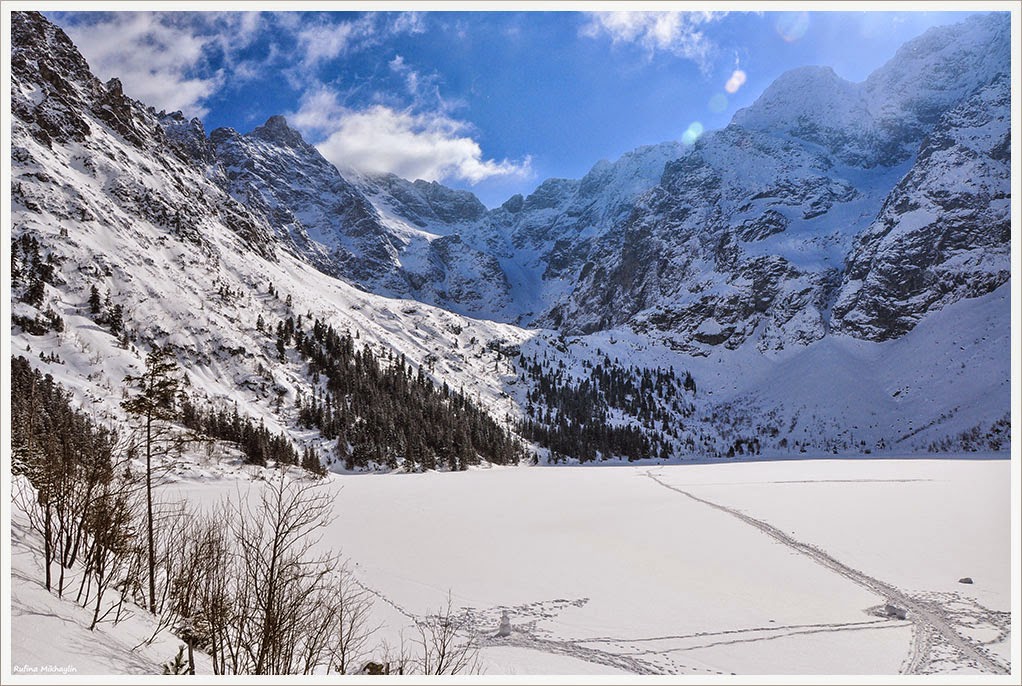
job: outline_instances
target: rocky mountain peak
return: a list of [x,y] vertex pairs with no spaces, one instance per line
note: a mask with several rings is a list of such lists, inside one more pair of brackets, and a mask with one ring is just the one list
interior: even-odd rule
[[311,147],[303,138],[299,132],[289,126],[284,116],[280,115],[273,115],[261,126],[256,128],[247,135],[280,145],[294,148],[303,149]]
[[111,96],[118,97],[123,96],[123,87],[120,79],[115,77],[108,80],[105,85],[108,92]]
[[83,141],[92,134],[95,119],[107,125],[135,147],[140,149],[164,144],[163,133],[152,111],[124,94],[120,79],[112,78],[104,85],[90,72],[87,62],[67,35],[58,27],[37,12],[13,12],[12,17],[12,113],[28,126],[34,138],[48,145],[55,141]]
[[170,144],[182,154],[185,159],[211,166],[215,161],[215,156],[210,139],[206,136],[204,126],[199,118],[186,119],[181,111],[176,111],[169,114],[161,111],[157,116]]
[[791,136],[825,148],[843,163],[863,168],[897,165],[911,158],[930,129],[946,110],[1008,69],[1010,62],[1009,20],[1007,13],[990,13],[971,17],[958,24],[933,28],[900,48],[895,56],[860,83],[849,82],[827,67],[811,66],[794,69],[777,78],[752,105],[737,112],[731,123],[749,130]]
[[26,70],[60,73],[64,79],[75,81],[90,81],[94,78],[85,59],[71,40],[62,29],[50,22],[40,12],[13,12],[11,16],[12,46],[11,64],[15,75]]

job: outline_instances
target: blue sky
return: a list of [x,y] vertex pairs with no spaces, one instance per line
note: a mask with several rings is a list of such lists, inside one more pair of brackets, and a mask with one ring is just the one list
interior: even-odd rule
[[749,105],[780,73],[801,65],[829,65],[842,77],[858,82],[895,54],[899,46],[932,26],[961,21],[969,12],[540,12],[202,12],[47,12],[70,34],[100,78],[120,77],[126,93],[155,107],[202,118],[208,132],[223,125],[247,132],[279,112],[331,161],[372,172],[390,171],[472,190],[491,207],[517,192],[528,193],[546,177],[581,177],[598,159],[613,159],[637,146],[675,139],[693,140],[700,131],[724,127],[738,108]]

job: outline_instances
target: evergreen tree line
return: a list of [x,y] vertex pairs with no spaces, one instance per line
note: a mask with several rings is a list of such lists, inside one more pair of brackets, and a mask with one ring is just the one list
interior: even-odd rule
[[257,423],[249,417],[240,415],[236,404],[231,411],[223,407],[215,408],[202,408],[186,398],[180,402],[180,421],[183,426],[207,438],[235,443],[245,455],[248,463],[263,466],[272,463],[279,465],[300,465],[320,476],[326,473],[321,462],[312,452],[305,451],[301,458],[292,441],[284,434],[271,432],[261,421]]
[[390,468],[401,467],[409,471],[442,468],[461,470],[483,459],[496,464],[513,464],[528,456],[519,440],[461,391],[454,391],[445,383],[438,389],[421,368],[416,372],[401,354],[378,358],[368,347],[357,348],[350,333],[340,334],[331,326],[316,319],[308,330],[303,329],[303,317],[289,317],[276,325],[276,347],[282,358],[286,350],[293,348],[306,363],[315,388],[311,396],[298,399],[299,424],[304,427],[318,429],[325,438],[336,439],[336,456],[350,469],[379,465]]
[[[36,237],[26,233],[11,241],[11,285],[12,297],[41,310],[44,304],[46,284],[57,285],[58,279],[58,261],[54,255],[45,251]],[[12,313],[12,323],[20,327],[32,335],[42,335],[52,330],[62,331],[64,327],[63,319],[49,306],[45,311],[33,317]]]
[[528,384],[526,415],[517,427],[522,436],[550,449],[552,461],[558,462],[564,457],[572,457],[582,462],[619,457],[634,460],[649,457],[668,458],[675,454],[675,446],[683,426],[679,418],[692,416],[694,407],[688,395],[696,394],[696,385],[688,371],[681,378],[671,369],[626,368],[604,356],[602,362],[584,365],[589,372],[588,377],[577,380],[568,375],[563,362],[555,366],[535,356],[527,357],[523,353],[518,358],[519,378]]

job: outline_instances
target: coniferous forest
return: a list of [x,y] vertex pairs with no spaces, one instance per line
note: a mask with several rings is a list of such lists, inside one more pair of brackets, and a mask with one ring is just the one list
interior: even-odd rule
[[545,359],[520,355],[518,361],[521,378],[528,381],[531,389],[527,395],[526,417],[518,424],[521,435],[549,449],[552,463],[571,456],[582,462],[619,457],[632,461],[646,457],[670,458],[674,455],[676,441],[683,426],[671,417],[689,417],[695,411],[691,399],[696,394],[696,384],[688,371],[681,378],[672,370],[626,367],[604,355],[601,362],[583,365],[588,374],[579,380],[569,375],[562,361],[556,366]]
[[379,358],[367,347],[357,348],[350,334],[340,334],[331,326],[316,319],[308,332],[301,327],[301,319],[289,317],[278,325],[276,332],[278,352],[292,347],[308,365],[308,374],[314,384],[314,395],[299,400],[299,422],[304,428],[317,428],[326,439],[336,439],[336,456],[348,469],[368,467],[372,465],[413,470],[444,468],[458,470],[483,460],[498,464],[512,464],[524,459],[528,453],[522,443],[461,391],[452,389],[445,383],[438,388],[420,367],[416,373],[402,355]]

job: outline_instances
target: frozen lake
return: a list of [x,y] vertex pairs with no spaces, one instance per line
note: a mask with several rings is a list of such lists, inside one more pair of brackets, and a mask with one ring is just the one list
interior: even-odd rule
[[[333,476],[327,488],[336,489],[335,519],[323,541],[349,558],[359,580],[380,595],[375,610],[392,645],[402,623],[437,610],[451,594],[455,606],[471,611],[471,624],[484,647],[481,654],[485,674],[671,673],[676,674],[867,674],[997,671],[1008,666],[1011,597],[1010,466],[1009,460],[856,460],[844,459],[643,467],[498,468],[446,474]],[[185,483],[172,487],[204,501],[224,492],[222,485]],[[509,638],[494,637],[504,609],[514,626]],[[887,602],[907,611],[907,620],[882,616]]]

